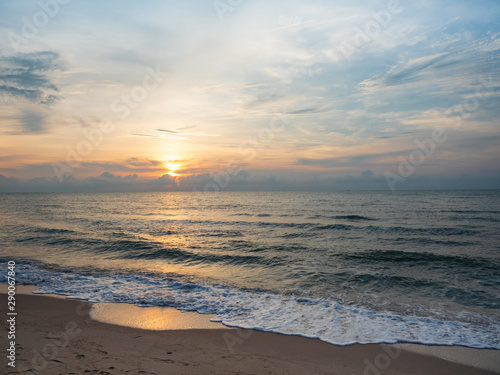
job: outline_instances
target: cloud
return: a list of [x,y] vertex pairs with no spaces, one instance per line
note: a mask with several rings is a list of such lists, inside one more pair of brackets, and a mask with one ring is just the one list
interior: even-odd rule
[[[106,172],[113,173],[123,173],[140,174],[144,173],[149,175],[162,173],[167,170],[163,166],[164,162],[145,158],[130,158],[120,162],[104,162],[94,161],[82,162],[77,166],[72,167],[72,173],[77,176],[88,176],[93,174]],[[52,163],[43,163],[39,164],[25,164],[16,168],[2,168],[2,172],[9,172],[16,176],[55,176],[54,167]],[[68,165],[62,160],[58,162],[62,165]],[[21,162],[23,157],[18,157],[16,161]],[[0,161],[2,161],[3,157],[0,157]],[[9,160],[9,157],[4,160]]]
[[26,53],[22,53],[12,56],[5,57],[1,59],[16,66],[20,68],[25,69],[29,71],[38,71],[42,72],[46,71],[50,71],[65,68],[61,61],[58,60],[60,56],[58,53],[51,51],[42,51],[44,52]]
[[[227,180],[222,173],[215,177],[207,173],[180,178],[167,175],[152,179],[141,179],[135,173],[121,177],[106,171],[99,176],[80,179],[69,177],[60,182],[55,178],[35,178],[28,180],[21,180],[0,174],[0,192],[145,192],[168,191],[208,192],[219,191],[316,191],[355,190],[390,190],[385,177],[375,175],[370,169],[356,176],[348,175],[337,177],[313,177],[301,180],[280,177],[274,174],[260,175],[244,171],[240,172],[237,176],[231,176]],[[397,190],[472,189],[500,189],[500,176],[475,177],[463,175],[459,177],[429,176],[414,176],[408,178],[397,186]]]
[[126,162],[134,167],[155,167],[159,165],[161,165],[161,161],[145,159],[133,158],[129,158]]
[[0,59],[0,97],[4,97],[3,99],[16,105],[10,107],[18,110],[17,118],[23,133],[30,134],[40,134],[47,132],[47,119],[49,114],[45,108],[48,105],[53,104],[63,98],[58,94],[59,90],[54,83],[52,77],[52,73],[56,71],[60,71],[65,69],[58,53],[49,51],[25,53],[19,53],[15,55],[2,57]]
[[407,152],[401,150],[377,154],[373,153],[369,154],[350,155],[326,158],[299,158],[297,161],[299,165],[307,166],[311,166],[323,168],[353,167],[362,167],[368,164],[375,164],[379,160],[391,156],[395,156],[414,151],[410,148]]
[[24,53],[0,58],[0,94],[14,96],[32,102],[37,102],[43,104],[49,104],[61,99],[56,93],[59,91],[58,87],[53,83],[49,73],[58,70],[64,70],[64,67],[60,60],[60,56],[57,52],[45,51],[44,52]]
[[389,87],[408,83],[412,83],[420,80],[425,72],[431,69],[436,70],[441,70],[459,63],[459,61],[450,59],[450,54],[441,54],[436,56],[429,56],[411,61],[406,64],[399,66],[393,71],[390,72],[379,81],[381,85]]
[[136,137],[156,138],[163,139],[170,139],[183,140],[188,139],[185,137],[175,136],[169,133],[165,132],[161,132],[161,134],[146,134],[136,133],[132,133],[129,135]]
[[[28,100],[33,101],[37,100],[43,96],[43,94],[42,90],[34,89],[36,90],[30,89],[20,89],[16,87],[5,85],[0,85],[0,93],[3,93],[12,96],[17,97],[21,97]],[[5,78],[0,76],[0,80],[5,81],[1,78]]]
[[179,130],[185,130],[192,129],[198,127],[195,125],[191,125],[193,126],[188,126],[179,128]]
[[374,177],[374,175],[373,171],[369,170],[367,170],[361,173],[361,175],[362,178],[370,178]]
[[180,128],[179,130],[157,129],[148,129],[143,133],[131,133],[130,136],[152,138],[165,139],[186,140],[190,139],[189,136],[204,137],[212,137],[217,135],[215,134],[211,134],[192,132],[184,132],[180,130],[185,129],[189,129],[197,127],[195,126],[191,126],[184,128]]
[[313,113],[317,113],[322,111],[322,108],[303,108],[305,109],[301,109],[290,111],[289,114],[304,114]]
[[122,163],[96,162],[82,162],[81,167],[73,168],[80,173],[84,172],[88,173],[93,171],[100,170],[110,171],[116,173],[120,172],[141,173],[161,173],[165,171],[165,167],[162,166],[164,162],[142,158],[131,158]]
[[[408,56],[401,56],[399,61],[381,74],[374,75],[360,82],[358,86],[360,97],[365,105],[382,109],[396,106],[401,109],[412,110],[427,110],[438,107],[444,107],[457,104],[468,96],[474,95],[477,88],[482,82],[491,79],[495,81],[500,74],[500,66],[492,61],[498,60],[499,46],[499,35],[495,34],[476,40],[469,40],[461,34],[454,39],[443,41],[441,46],[437,41],[430,45],[416,47]],[[493,85],[498,87],[498,82]]]
[[31,109],[23,111],[20,116],[20,121],[23,128],[26,133],[33,133],[31,134],[39,133],[43,133],[46,124],[45,117],[45,113]]
[[0,192],[100,192],[155,191],[175,190],[176,186],[175,178],[167,174],[155,179],[139,179],[137,175],[133,174],[122,177],[109,172],[105,172],[98,176],[81,179],[77,179],[70,176],[65,179],[61,182],[55,177],[51,178],[34,178],[26,181],[14,178],[8,178],[0,173]]
[[179,133],[179,131],[164,129],[155,129],[156,131],[160,132],[175,133],[173,134],[178,133]]

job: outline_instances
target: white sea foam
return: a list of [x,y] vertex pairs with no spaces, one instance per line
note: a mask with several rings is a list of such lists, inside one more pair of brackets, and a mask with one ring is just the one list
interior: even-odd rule
[[[131,303],[141,306],[172,306],[185,311],[193,311],[218,315],[212,320],[221,322],[225,325],[321,339],[332,344],[345,345],[356,343],[383,343],[406,342],[441,345],[459,345],[478,348],[493,348],[500,349],[500,324],[494,318],[481,315],[477,316],[476,323],[468,323],[455,320],[439,320],[434,318],[413,316],[405,316],[385,311],[373,311],[355,306],[349,306],[323,299],[311,299],[288,297],[282,295],[231,289],[216,285],[202,285],[161,278],[161,275],[106,275],[63,272],[52,272],[30,263],[24,263],[17,266],[17,283],[34,284],[40,286],[39,294],[52,293],[93,302],[120,302]],[[0,272],[0,282],[6,282],[6,272]]]

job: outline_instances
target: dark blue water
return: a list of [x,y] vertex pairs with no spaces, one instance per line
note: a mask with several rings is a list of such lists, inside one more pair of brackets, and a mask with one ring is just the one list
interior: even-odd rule
[[2,265],[0,280],[5,282],[6,259],[17,261],[18,281],[40,285],[42,292],[57,293],[93,301],[126,302],[142,305],[157,305],[217,314],[219,320],[229,325],[314,337],[336,344],[401,341],[500,348],[500,191],[445,191],[441,192],[279,192],[48,194],[0,194],[0,233]]

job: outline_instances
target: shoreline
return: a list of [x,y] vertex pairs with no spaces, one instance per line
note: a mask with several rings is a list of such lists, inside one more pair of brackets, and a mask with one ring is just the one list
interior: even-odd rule
[[[389,375],[412,374],[472,374],[482,375],[500,373],[497,359],[499,351],[458,347],[437,347],[409,344],[380,345],[376,344],[337,346],[315,339],[251,330],[224,327],[200,328],[175,328],[175,324],[195,316],[206,322],[210,317],[195,313],[178,313],[172,317],[172,329],[150,330],[100,322],[90,318],[91,309],[97,305],[85,301],[65,299],[61,296],[37,295],[31,294],[34,287],[24,288],[18,285],[16,299],[18,316],[16,330],[16,368],[14,372],[31,369],[40,374],[92,373],[115,374],[126,372],[133,374],[145,373],[156,374],[272,374],[277,373],[300,374],[364,374],[368,375],[385,374]],[[473,356],[478,362],[475,367],[441,358],[454,353],[462,357]],[[7,305],[7,295],[0,292],[0,311],[5,317]],[[2,347],[8,348],[7,336],[5,331],[0,340]],[[477,365],[494,371],[482,370]],[[6,366],[1,370],[12,369]],[[133,307],[140,310],[145,308]]]

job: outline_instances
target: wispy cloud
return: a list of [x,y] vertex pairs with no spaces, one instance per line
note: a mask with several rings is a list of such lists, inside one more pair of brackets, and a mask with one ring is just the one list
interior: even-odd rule
[[179,131],[164,129],[155,129],[156,131],[161,132],[172,133],[176,134],[180,132]]
[[[45,133],[47,130],[47,116],[48,118],[47,106],[53,104],[62,99],[60,95],[58,87],[54,84],[52,75],[56,71],[62,71],[65,69],[58,53],[50,51],[42,51],[44,52],[20,53],[0,58],[0,95],[11,99],[18,109],[18,114],[13,116],[17,119],[21,129],[20,133],[37,134]],[[15,134],[20,132],[12,132]]]
[[49,74],[57,70],[65,69],[60,60],[60,54],[50,51],[43,52],[25,53],[0,58],[0,94],[9,95],[44,104],[49,104],[61,99],[56,93],[59,91],[53,82]]

